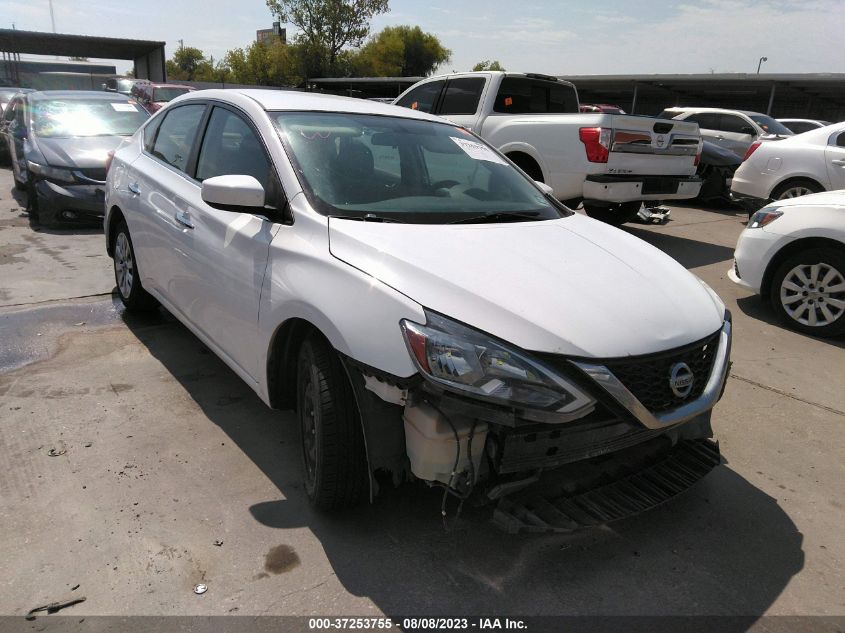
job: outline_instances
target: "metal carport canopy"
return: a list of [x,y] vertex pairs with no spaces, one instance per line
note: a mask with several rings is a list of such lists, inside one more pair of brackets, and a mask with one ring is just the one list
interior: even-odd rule
[[88,57],[112,59],[129,59],[134,61],[136,77],[160,81],[166,81],[165,66],[165,42],[67,34],[61,34],[10,29],[0,29],[0,50],[9,53],[77,57]]
[[755,74],[730,73],[726,74],[663,74],[559,76],[573,82],[579,90],[582,102],[614,102],[627,109],[642,113],[654,114],[664,107],[675,106],[703,106],[726,107],[770,112],[776,116],[806,116],[810,118],[827,118],[834,120],[845,118],[845,73]]

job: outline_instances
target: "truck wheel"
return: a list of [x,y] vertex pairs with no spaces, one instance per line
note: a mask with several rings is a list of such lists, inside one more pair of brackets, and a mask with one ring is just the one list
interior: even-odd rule
[[135,312],[150,311],[158,306],[158,301],[143,288],[138,273],[134,250],[126,223],[122,221],[116,226],[112,250],[116,285],[122,302],[128,311]]
[[590,217],[614,226],[619,226],[634,219],[641,208],[641,201],[614,204],[609,206],[602,206],[584,203],[584,209],[586,214]]
[[337,354],[324,338],[312,333],[303,343],[299,352],[297,378],[297,413],[300,427],[305,490],[310,502],[320,510],[333,510],[356,505],[362,500],[368,488],[368,473],[361,424],[351,385]]
[[782,321],[792,328],[813,336],[830,337],[845,334],[845,251],[827,247],[805,249],[787,258],[778,268],[773,276],[770,291],[770,300]]

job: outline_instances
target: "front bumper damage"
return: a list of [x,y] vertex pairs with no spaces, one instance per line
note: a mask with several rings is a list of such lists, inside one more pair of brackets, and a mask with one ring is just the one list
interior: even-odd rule
[[[392,390],[394,410],[404,411],[405,438],[398,440],[395,417],[388,414],[380,423],[364,430],[368,447],[375,458],[370,463],[372,471],[386,465],[382,457],[394,453],[399,440],[409,445],[401,447],[406,472],[422,473],[411,461],[422,452],[409,444],[419,429],[409,429],[409,409],[425,410],[443,423],[438,441],[454,441],[439,469],[425,472],[452,471],[453,477],[430,482],[453,487],[463,499],[472,495],[478,505],[492,506],[495,522],[506,531],[566,531],[624,518],[661,504],[695,483],[720,463],[718,445],[711,441],[710,412],[723,393],[730,365],[731,321],[728,313],[721,329],[699,342],[651,356],[606,360],[538,357],[561,368],[566,365],[569,377],[597,401],[591,411],[579,419],[562,419],[553,412],[515,410],[468,398],[420,379],[411,384],[383,384],[384,389]],[[632,365],[638,376],[654,372],[655,362],[661,372],[681,361],[700,371],[701,383],[682,404],[666,404],[664,394],[647,392],[619,366],[622,361]],[[384,378],[353,381],[372,395],[380,390],[375,384]],[[383,444],[389,433],[393,433],[392,450]],[[386,403],[386,392],[374,399]],[[460,460],[457,478],[453,464]],[[387,469],[395,472],[397,460]]]

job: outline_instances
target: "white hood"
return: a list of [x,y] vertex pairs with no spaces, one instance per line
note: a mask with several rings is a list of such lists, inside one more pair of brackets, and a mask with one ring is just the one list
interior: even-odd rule
[[652,353],[694,342],[721,328],[723,314],[697,278],[661,251],[626,233],[576,214],[559,220],[479,225],[421,225],[329,219],[330,252],[337,258],[361,270],[428,308],[528,350],[600,358]]

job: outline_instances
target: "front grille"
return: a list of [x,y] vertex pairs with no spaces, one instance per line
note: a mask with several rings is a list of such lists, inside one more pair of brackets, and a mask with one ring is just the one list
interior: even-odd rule
[[75,170],[80,173],[86,178],[100,182],[104,182],[106,178],[107,171],[105,167],[100,167],[96,168],[87,168]]
[[[719,339],[720,330],[708,337],[693,344],[665,352],[644,356],[608,360],[602,362],[647,409],[653,413],[658,413],[673,409],[701,396],[711,373]],[[671,369],[678,363],[687,363],[694,377],[691,391],[684,397],[679,397],[674,394],[670,384]]]

